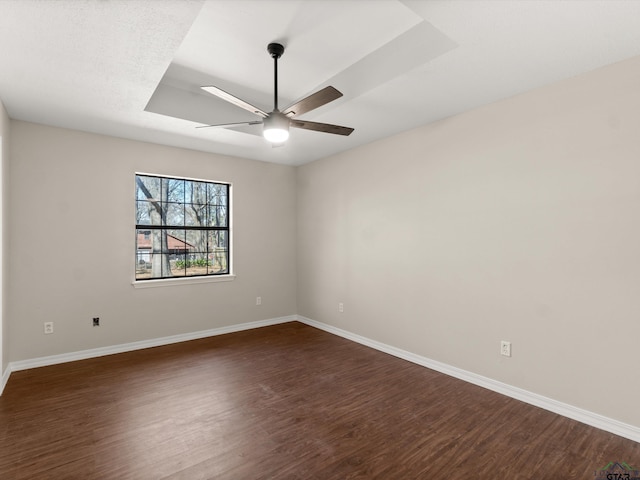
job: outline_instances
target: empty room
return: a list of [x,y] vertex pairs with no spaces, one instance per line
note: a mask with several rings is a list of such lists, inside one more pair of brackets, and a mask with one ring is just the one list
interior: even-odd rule
[[640,478],[640,0],[0,0],[0,479],[241,480]]

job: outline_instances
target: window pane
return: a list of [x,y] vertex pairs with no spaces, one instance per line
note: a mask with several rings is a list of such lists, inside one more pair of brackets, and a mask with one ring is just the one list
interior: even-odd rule
[[139,225],[160,225],[161,219],[160,215],[151,215],[155,208],[152,202],[146,201],[136,201],[136,223]]
[[211,220],[210,224],[220,226],[224,226],[226,221],[219,220],[226,217],[226,213],[228,202],[228,189],[226,185],[216,184],[212,184],[210,187],[210,198],[209,205],[210,203]]
[[203,205],[208,203],[207,187],[207,183],[194,181],[189,181],[187,190],[188,194],[185,199],[185,203],[190,203]]
[[190,247],[190,253],[199,252],[206,254],[207,248],[207,232],[200,230],[186,230],[186,241]]
[[227,211],[226,206],[222,205],[210,205],[208,208],[208,226],[219,227],[227,227]]
[[151,267],[152,247],[151,234],[150,230],[138,230],[136,237],[136,279],[151,278]]
[[208,234],[207,244],[210,252],[212,248],[217,247],[228,248],[227,237],[227,231],[209,231]]
[[163,230],[149,228],[151,229],[141,229],[137,230],[137,241],[136,243],[137,251],[142,252],[147,251],[153,253],[164,253],[163,250],[164,239]]
[[220,203],[220,198],[226,198],[227,194],[227,185],[221,184],[217,184],[211,183],[213,184],[209,184],[209,195],[210,203]]
[[173,230],[167,230],[167,253],[174,255],[184,255],[189,254],[192,249],[193,251],[193,246],[188,243],[186,239],[186,234],[185,230],[181,229],[177,229]]
[[170,255],[170,261],[171,271],[173,276],[185,276],[187,269],[188,255],[184,253],[174,254]]
[[212,255],[212,259],[208,268],[208,274],[219,274],[228,273],[228,250],[221,247],[216,247]]
[[168,179],[166,183],[167,192],[166,195],[166,201],[183,203],[185,199],[185,181],[181,179]]
[[168,244],[168,231],[159,229],[138,229],[136,233],[136,279],[155,278],[163,278],[171,275],[171,270],[169,265]]
[[[152,278],[164,278],[171,277],[172,275],[170,263],[170,256],[166,254],[162,253],[163,254],[154,253],[152,257]],[[155,273],[158,272],[158,274]]]
[[208,266],[210,262],[207,257],[206,252],[195,252],[189,256],[188,265],[187,264],[186,275],[189,276],[193,276],[206,275],[208,271]]
[[166,212],[166,226],[185,226],[185,222],[184,203],[169,203],[165,204]]
[[160,201],[161,178],[155,177],[136,175],[136,200],[151,200]]
[[185,225],[190,226],[207,226],[206,217],[207,213],[207,209],[206,205],[194,204],[185,204]]
[[209,259],[211,260],[211,264],[208,269],[208,273],[211,274],[228,273],[228,239],[227,232],[223,231],[213,231],[208,233],[208,247]]

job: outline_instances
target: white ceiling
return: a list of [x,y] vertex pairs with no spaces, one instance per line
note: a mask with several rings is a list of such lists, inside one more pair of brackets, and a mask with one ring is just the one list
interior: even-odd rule
[[[640,54],[640,1],[630,0],[371,0],[231,0],[0,0],[0,97],[11,118],[170,145],[285,164],[298,165]],[[265,48],[272,40],[285,44],[286,50],[278,65],[281,108],[329,84],[339,89],[345,96],[299,118],[353,127],[355,131],[349,138],[293,128],[286,146],[273,149],[261,136],[261,127],[195,129],[201,123],[223,123],[260,119],[199,89],[200,85],[213,84],[269,112],[273,106],[273,62]]]

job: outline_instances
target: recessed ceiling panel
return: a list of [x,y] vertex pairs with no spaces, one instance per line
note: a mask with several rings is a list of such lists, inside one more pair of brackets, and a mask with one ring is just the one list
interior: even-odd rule
[[[362,2],[299,2],[287,1],[270,4],[272,8],[265,10],[265,2],[232,2],[215,2],[206,5],[179,50],[147,106],[147,111],[207,124],[220,124],[256,120],[251,114],[201,90],[200,85],[213,85],[265,111],[271,111],[274,105],[273,62],[266,50],[266,44],[273,40],[287,44],[284,56],[278,61],[279,83],[278,105],[281,109],[327,85],[334,85],[345,96],[309,113],[305,119],[310,120],[326,111],[346,103],[394,78],[406,73],[456,47],[454,41],[396,1],[371,2],[371,8],[363,9]],[[222,45],[221,37],[227,35],[230,25],[247,30],[247,37],[236,43]],[[345,33],[343,27],[351,22],[353,29],[364,24],[366,35]],[[239,132],[261,136],[262,129],[252,126],[236,128]],[[293,38],[288,42],[275,32],[290,31]],[[206,51],[217,52],[214,62]],[[326,122],[341,124],[338,118]],[[271,40],[260,40],[260,31],[264,37]],[[297,55],[295,48],[290,46],[300,45]],[[265,26],[264,17],[271,19]],[[232,51],[240,58],[232,58]]]
[[273,62],[266,50],[268,43],[276,41],[285,45],[285,52],[279,63],[282,93],[292,98],[299,98],[325,80],[337,74],[422,21],[421,17],[398,1],[341,1],[295,0],[273,1],[256,0],[238,1],[211,1],[205,4],[174,58],[173,63],[255,90],[271,92],[273,82]]

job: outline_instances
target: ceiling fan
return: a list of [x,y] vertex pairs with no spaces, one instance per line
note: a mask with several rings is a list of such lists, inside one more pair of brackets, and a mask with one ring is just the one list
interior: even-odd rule
[[281,112],[278,108],[278,85],[277,62],[284,52],[284,46],[278,43],[270,43],[266,49],[274,60],[274,108],[272,112],[268,113],[215,86],[201,86],[203,90],[222,99],[261,117],[262,120],[211,125],[204,125],[196,128],[219,127],[228,127],[263,124],[263,135],[267,140],[275,145],[284,143],[289,138],[289,128],[292,127],[346,136],[350,135],[354,130],[353,128],[323,123],[301,120],[294,118],[342,97],[342,93],[333,87],[328,86],[287,107]]

